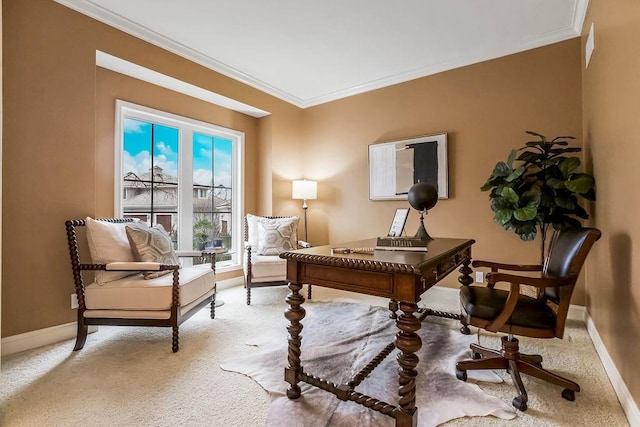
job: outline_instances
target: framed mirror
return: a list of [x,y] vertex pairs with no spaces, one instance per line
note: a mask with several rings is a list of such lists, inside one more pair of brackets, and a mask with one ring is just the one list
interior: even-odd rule
[[437,188],[439,198],[444,199],[448,198],[447,133],[442,133],[401,140],[370,144],[368,148],[369,170],[369,199],[374,200],[406,200],[408,192],[412,185],[419,181],[428,183]]

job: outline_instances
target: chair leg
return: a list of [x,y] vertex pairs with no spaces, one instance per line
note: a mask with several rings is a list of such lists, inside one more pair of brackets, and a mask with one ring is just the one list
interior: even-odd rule
[[75,345],[73,351],[77,351],[82,349],[84,347],[86,340],[88,332],[88,326],[84,324],[83,320],[79,320],[77,324],[77,336]]
[[580,392],[580,387],[577,383],[546,370],[536,365],[520,360],[518,364],[520,371],[526,374],[543,380],[575,392]]
[[507,369],[509,365],[508,360],[501,357],[491,357],[491,358],[472,360],[466,360],[460,361],[456,363],[456,369],[461,371],[474,370],[488,370],[503,369]]
[[178,352],[179,348],[178,335],[179,327],[177,326],[173,326],[172,329],[173,329],[172,340],[172,350],[174,353]]
[[540,355],[530,355],[520,354],[520,359],[526,362],[531,364],[540,366],[542,364],[543,360],[542,356]]
[[508,363],[509,367],[509,371],[515,387],[518,393],[518,396],[512,400],[512,405],[517,409],[521,411],[526,411],[527,408],[528,396],[520,375],[519,367],[520,365],[518,360],[509,360]]
[[501,357],[501,355],[500,351],[482,346],[478,344],[472,343],[470,346],[470,348],[474,354],[474,359],[478,359],[475,356],[476,353],[482,356],[483,357]]

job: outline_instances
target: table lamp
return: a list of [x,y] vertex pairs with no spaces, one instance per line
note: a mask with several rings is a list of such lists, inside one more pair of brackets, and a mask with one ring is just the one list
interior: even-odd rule
[[292,199],[303,199],[304,220],[305,238],[305,242],[308,242],[307,214],[307,200],[313,200],[317,199],[317,181],[303,180],[294,180],[292,187]]

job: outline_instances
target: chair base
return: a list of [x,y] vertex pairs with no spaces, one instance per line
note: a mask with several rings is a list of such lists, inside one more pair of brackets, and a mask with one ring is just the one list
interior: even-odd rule
[[528,396],[520,375],[522,373],[535,377],[559,386],[563,387],[562,397],[572,402],[575,398],[575,392],[580,392],[580,386],[576,383],[546,370],[542,366],[542,357],[538,355],[528,355],[519,353],[519,343],[517,339],[504,336],[502,340],[502,350],[498,351],[475,344],[470,345],[473,355],[473,360],[466,360],[456,363],[456,375],[460,380],[467,381],[467,370],[485,370],[506,369],[510,374],[518,394],[512,401],[513,407],[524,412],[527,408]]

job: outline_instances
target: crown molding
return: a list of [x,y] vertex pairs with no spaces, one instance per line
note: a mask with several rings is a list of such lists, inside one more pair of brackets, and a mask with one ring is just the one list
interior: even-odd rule
[[573,19],[573,29],[578,37],[581,35],[583,26],[586,17],[587,9],[588,11],[589,0],[575,0],[576,2]]

